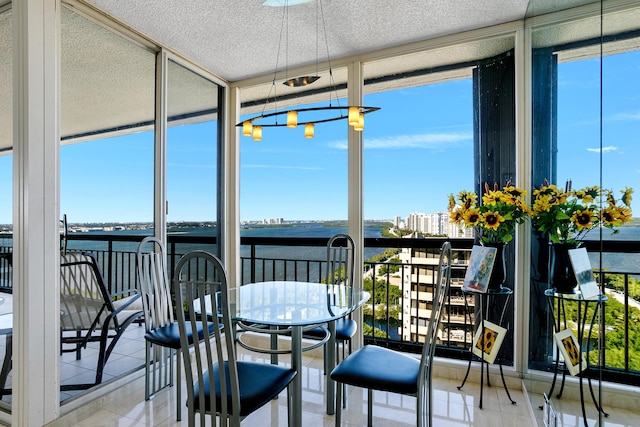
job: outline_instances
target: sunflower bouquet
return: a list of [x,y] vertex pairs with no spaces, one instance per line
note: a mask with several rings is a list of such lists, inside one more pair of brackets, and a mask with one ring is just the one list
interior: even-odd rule
[[486,182],[480,205],[478,205],[478,197],[476,193],[463,190],[455,197],[452,193],[449,197],[448,209],[450,221],[461,226],[475,227],[481,242],[486,244],[497,243],[508,243],[513,239],[516,225],[522,223],[530,217],[530,209],[524,199],[525,191],[512,185],[510,181],[501,189],[494,183],[493,190]]
[[596,186],[575,190],[571,188],[572,183],[568,180],[563,190],[545,180],[543,186],[533,191],[532,212],[533,227],[540,233],[549,235],[550,243],[578,244],[588,231],[601,226],[609,228],[616,232],[615,227],[631,221],[632,217],[630,205],[633,190],[629,188],[621,189],[622,197],[617,201],[612,190],[603,190]]

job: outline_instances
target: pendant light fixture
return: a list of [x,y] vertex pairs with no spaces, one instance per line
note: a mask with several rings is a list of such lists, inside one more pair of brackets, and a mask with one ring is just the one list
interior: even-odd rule
[[[276,85],[278,69],[278,63],[283,34],[288,38],[288,9],[290,4],[299,4],[300,0],[267,0],[263,5],[278,6],[283,6],[282,24],[281,29],[273,81],[262,112],[235,125],[241,127],[243,136],[250,136],[257,141],[262,140],[262,128],[279,127],[297,128],[298,125],[304,125],[304,138],[311,138],[315,137],[315,125],[322,123],[340,120],[347,120],[349,125],[356,131],[362,131],[364,127],[364,115],[379,110],[379,107],[374,107],[351,105],[340,106],[337,89],[333,76],[329,54],[327,34],[322,4],[322,0],[316,0],[316,74],[292,78],[288,78],[288,57],[286,58],[285,79],[282,83],[287,86],[292,88],[309,86],[320,78],[317,71],[318,57],[318,42],[319,24],[321,23],[324,32],[329,69],[330,89],[329,104],[325,106],[278,110],[277,105]],[[272,112],[265,112],[271,99],[274,107]],[[336,97],[332,103],[333,93]]]

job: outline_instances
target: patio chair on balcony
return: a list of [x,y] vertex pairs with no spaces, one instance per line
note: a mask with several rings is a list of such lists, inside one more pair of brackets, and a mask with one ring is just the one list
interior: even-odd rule
[[69,252],[62,254],[60,267],[61,281],[60,286],[61,294],[60,298],[61,352],[76,352],[76,359],[81,359],[81,350],[91,342],[99,342],[99,350],[95,381],[91,383],[63,385],[60,390],[82,390],[101,383],[104,368],[115,346],[129,325],[141,317],[143,313],[138,303],[139,294],[133,290],[112,294],[108,290],[96,260],[91,254]]
[[344,359],[331,373],[331,378],[337,382],[335,426],[340,426],[342,411],[340,403],[342,391],[341,383],[368,389],[368,426],[372,426],[373,390],[416,396],[417,406],[417,427],[426,427],[432,425],[432,366],[437,337],[445,300],[449,290],[451,271],[451,247],[449,241],[442,245],[436,281],[434,285],[434,295],[430,318],[423,348],[421,359],[389,349],[373,345],[366,345]]
[[[193,251],[183,256],[178,262],[174,279],[174,291],[176,298],[177,314],[188,394],[188,426],[195,426],[195,413],[200,413],[201,425],[205,425],[206,414],[210,417],[210,425],[217,425],[215,417],[220,416],[220,425],[239,427],[242,419],[274,399],[286,388],[287,394],[289,426],[292,419],[291,409],[292,393],[290,383],[297,373],[294,369],[266,363],[242,361],[236,360],[235,337],[230,333],[222,333],[232,327],[228,296],[227,275],[223,265],[215,256],[203,251]],[[198,324],[209,326],[202,328],[207,332],[192,343],[186,337],[199,335]],[[263,420],[262,425],[268,425],[270,420]],[[218,313],[217,317],[209,313]],[[195,352],[191,358],[190,351]]]
[[[352,286],[353,284],[355,249],[355,245],[352,238],[346,234],[336,234],[330,238],[327,244],[326,279],[327,284],[338,284]],[[352,339],[355,335],[357,331],[357,323],[349,316],[335,321],[336,365],[345,357],[345,347],[348,346],[349,354],[352,352]],[[322,340],[326,336],[327,330],[326,325],[322,325],[304,332],[303,337]],[[325,373],[327,373],[327,352],[325,346]]]
[[[157,238],[149,236],[143,239],[139,244],[137,250],[137,268],[139,291],[142,298],[146,331],[145,338],[145,400],[149,400],[154,395],[161,390],[174,385],[174,370],[173,357],[175,353],[177,366],[176,373],[177,383],[176,392],[177,408],[176,412],[177,420],[181,421],[181,364],[180,337],[177,323],[174,317],[174,308],[170,282],[166,269],[167,258],[164,244]],[[198,325],[198,337],[203,337],[202,325]],[[191,343],[193,338],[189,335],[187,339]]]

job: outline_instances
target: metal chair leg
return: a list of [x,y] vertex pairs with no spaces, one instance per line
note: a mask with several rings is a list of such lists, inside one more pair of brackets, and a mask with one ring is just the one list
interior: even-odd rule
[[336,427],[340,427],[341,423],[342,407],[340,404],[340,402],[343,396],[342,395],[343,388],[341,383],[336,383],[336,394],[335,417],[335,425]]
[[372,389],[368,389],[368,412],[367,423],[368,427],[372,427],[372,423],[373,399],[373,391]]

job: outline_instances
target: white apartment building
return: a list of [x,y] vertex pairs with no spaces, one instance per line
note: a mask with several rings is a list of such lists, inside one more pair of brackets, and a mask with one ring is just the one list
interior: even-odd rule
[[[420,249],[412,249],[404,248],[399,255],[400,262],[412,266],[402,270],[404,275],[402,279],[404,283],[411,286],[403,286],[404,292],[402,296],[402,318],[398,332],[402,340],[424,342],[431,313],[434,289],[435,277],[439,259],[437,251]],[[455,269],[452,273],[450,295],[447,301],[441,327],[437,334],[440,342],[448,341],[449,345],[457,345],[463,347],[470,343],[473,330],[472,319],[469,315],[469,311],[473,312],[475,306],[473,299],[468,299],[465,304],[465,297],[461,289],[463,282],[463,270]],[[468,253],[456,251],[453,262],[458,265],[466,265]]]
[[448,223],[448,229],[446,233],[448,237],[465,238],[475,238],[475,233],[474,228],[470,227],[462,226],[452,223]]
[[456,231],[452,229],[449,222],[449,215],[447,212],[423,213],[417,212],[415,213],[410,213],[405,222],[406,228],[423,233],[434,235],[445,235],[449,237],[470,237],[466,235],[462,236]]

